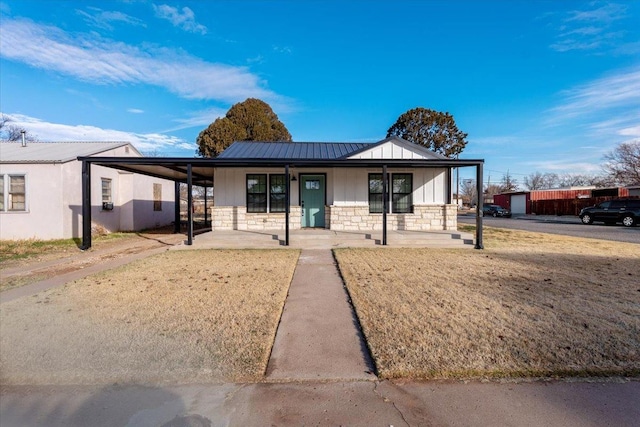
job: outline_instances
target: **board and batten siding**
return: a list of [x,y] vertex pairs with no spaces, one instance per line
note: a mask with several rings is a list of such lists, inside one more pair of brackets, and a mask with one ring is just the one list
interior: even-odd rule
[[373,148],[348,157],[351,159],[403,159],[407,160],[412,159],[424,159],[425,155],[418,148],[401,146],[391,143],[386,143]]
[[[297,178],[290,183],[291,201],[292,206],[299,206],[299,183],[301,174],[326,174],[326,205],[348,206],[359,205],[368,205],[369,189],[368,178],[370,173],[381,173],[380,169],[362,168],[318,168],[308,169],[292,168],[290,173]],[[280,168],[254,168],[250,169],[228,168],[216,168],[214,178],[214,198],[216,206],[246,206],[246,174],[283,174],[284,170]],[[423,168],[401,169],[389,168],[387,173],[413,173],[413,203],[417,205],[442,204],[446,203],[446,169]]]

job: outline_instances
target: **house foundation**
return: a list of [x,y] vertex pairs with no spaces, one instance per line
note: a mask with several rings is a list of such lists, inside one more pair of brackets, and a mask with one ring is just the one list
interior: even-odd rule
[[[387,215],[387,226],[389,230],[406,231],[444,231],[457,229],[457,206],[452,203],[442,205],[414,205],[412,213],[395,214],[391,213]],[[212,230],[237,230],[250,231],[281,230],[285,229],[285,213],[248,213],[245,206],[215,206],[211,208]],[[380,231],[383,227],[383,214],[370,214],[368,205],[343,206],[330,205],[325,207],[325,223],[327,229],[339,231]],[[300,206],[290,206],[289,226],[291,230],[301,229],[301,215],[302,211]]]

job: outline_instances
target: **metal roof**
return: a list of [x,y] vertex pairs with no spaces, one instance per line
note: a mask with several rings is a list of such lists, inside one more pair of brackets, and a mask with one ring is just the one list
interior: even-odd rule
[[[91,156],[127,145],[131,144],[127,142],[29,142],[23,147],[21,142],[7,142],[5,141],[0,143],[0,163],[63,163],[75,160],[79,157],[84,157]],[[132,147],[135,153],[140,154]]]
[[269,159],[292,160],[336,160],[347,156],[363,149],[369,148],[375,145],[371,143],[338,143],[316,142],[259,142],[239,141],[233,143],[218,156],[217,159]]

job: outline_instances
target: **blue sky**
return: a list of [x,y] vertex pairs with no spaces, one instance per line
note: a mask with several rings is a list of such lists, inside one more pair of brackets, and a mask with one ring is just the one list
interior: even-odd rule
[[384,139],[387,130],[404,111],[420,106],[452,113],[460,129],[469,134],[469,143],[461,158],[485,158],[485,175],[497,182],[507,171],[518,180],[535,171],[561,173],[599,173],[602,156],[621,142],[640,139],[640,2],[514,1],[134,1],[60,1],[0,0],[0,111],[43,140],[128,140],[143,152],[172,156],[194,156],[197,133],[235,104],[251,96],[269,103],[297,141],[363,142]]

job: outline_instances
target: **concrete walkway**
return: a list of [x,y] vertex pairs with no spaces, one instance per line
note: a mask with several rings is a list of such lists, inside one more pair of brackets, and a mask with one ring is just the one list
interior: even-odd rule
[[267,380],[334,380],[375,379],[374,369],[357,321],[331,251],[326,250],[302,250],[285,304],[267,370]]

